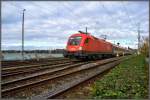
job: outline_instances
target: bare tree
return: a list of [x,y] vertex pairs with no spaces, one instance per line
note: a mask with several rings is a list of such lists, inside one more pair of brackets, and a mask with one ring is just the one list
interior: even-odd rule
[[146,56],[147,57],[149,57],[149,38],[147,36],[142,43],[141,45],[140,52]]

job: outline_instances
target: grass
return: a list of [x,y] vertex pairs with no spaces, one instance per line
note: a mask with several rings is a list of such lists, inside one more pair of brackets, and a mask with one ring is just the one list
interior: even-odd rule
[[147,99],[148,97],[148,64],[146,64],[145,59],[146,58],[142,55],[135,56],[135,55],[130,58],[124,61],[113,69],[106,75],[101,79],[95,82],[95,83],[92,87],[92,94],[93,98],[100,99],[100,98],[107,99],[117,99],[115,98],[124,99]]

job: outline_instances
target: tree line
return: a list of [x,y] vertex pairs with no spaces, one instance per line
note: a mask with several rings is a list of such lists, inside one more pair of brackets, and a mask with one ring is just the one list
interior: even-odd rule
[[148,37],[144,38],[144,39],[140,47],[140,53],[146,56],[147,57],[149,57],[149,37]]
[[[65,50],[63,49],[55,49],[53,50],[25,50],[24,53],[55,53],[53,54],[58,53],[64,53]],[[21,53],[21,50],[2,50],[2,53]]]

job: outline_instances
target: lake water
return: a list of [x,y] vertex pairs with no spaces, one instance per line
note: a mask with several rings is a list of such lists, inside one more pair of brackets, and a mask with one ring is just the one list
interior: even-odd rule
[[[25,53],[24,55],[24,59],[30,59],[37,58],[41,58],[54,57],[63,57],[63,54],[57,54],[43,53],[35,53],[37,54],[33,53]],[[3,60],[21,60],[22,58],[22,57],[21,53],[3,53]]]

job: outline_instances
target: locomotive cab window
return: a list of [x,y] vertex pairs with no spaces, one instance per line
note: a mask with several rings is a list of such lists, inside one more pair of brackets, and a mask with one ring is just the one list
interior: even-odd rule
[[75,37],[71,37],[69,40],[69,45],[79,45],[81,41],[82,37],[81,36],[77,36]]
[[87,38],[84,43],[87,44],[89,41],[89,39]]

